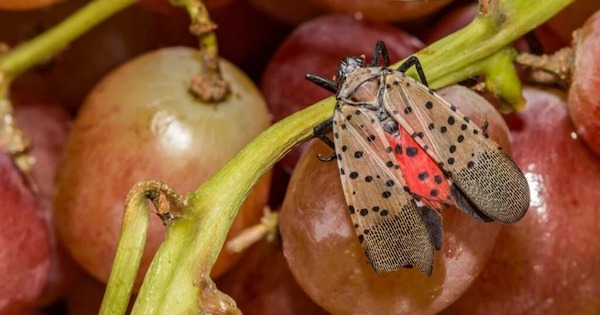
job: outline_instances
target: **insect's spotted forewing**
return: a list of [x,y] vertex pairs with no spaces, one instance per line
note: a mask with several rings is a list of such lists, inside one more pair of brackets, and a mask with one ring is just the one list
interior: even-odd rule
[[378,121],[374,111],[367,109],[341,104],[335,110],[333,128],[335,145],[342,185],[346,198],[350,215],[360,242],[371,264],[376,271],[393,271],[405,266],[415,266],[424,273],[431,274],[433,266],[434,242],[420,209],[407,191],[407,187],[393,153],[389,149],[385,133],[380,125],[372,123]]
[[529,206],[529,188],[526,180],[519,168],[497,144],[489,139],[482,129],[461,113],[452,105],[424,85],[398,71],[384,70],[386,87],[383,93],[383,105],[397,123],[413,137],[439,165],[454,185],[451,191],[457,205],[474,216],[485,220],[490,219],[506,223],[514,223],[523,217]]

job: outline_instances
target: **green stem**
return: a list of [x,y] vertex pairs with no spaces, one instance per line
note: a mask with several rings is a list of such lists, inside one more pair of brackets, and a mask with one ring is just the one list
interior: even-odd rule
[[522,95],[521,84],[515,67],[513,61],[517,53],[512,47],[506,47],[490,57],[485,65],[483,74],[485,75],[486,89],[495,95],[500,97],[502,101],[501,112],[509,112],[513,109],[518,110],[524,110],[526,101]]
[[[549,0],[544,2],[516,0],[491,0],[489,15],[479,14],[471,24],[464,28],[432,44],[421,51],[415,54],[424,66],[425,73],[430,80],[432,88],[440,88],[439,82],[444,81],[443,77],[450,75],[457,71],[488,57],[511,43],[521,36],[543,23],[575,0]],[[415,75],[416,73],[409,71],[408,74]],[[393,66],[398,66],[400,62]]]
[[125,205],[125,211],[121,231],[121,238],[119,242],[110,276],[99,314],[124,314],[128,306],[129,299],[135,282],[144,248],[149,222],[148,200],[152,201],[158,213],[166,222],[170,222],[174,219],[178,218],[184,205],[183,198],[167,185],[156,180],[142,181],[134,186],[128,195]]
[[128,304],[143,252],[149,223],[149,213],[145,191],[134,188],[129,196],[124,214],[121,230],[121,238],[119,242],[110,276],[104,296],[99,314],[103,315],[108,314],[125,314]]
[[[279,159],[295,145],[311,137],[312,127],[332,116],[334,99],[330,97],[279,122],[260,135],[198,189],[187,197],[186,214],[198,220],[179,220],[168,228],[167,238],[158,251],[151,265],[141,289],[134,309],[133,314],[200,313],[210,301],[203,300],[202,288],[225,240],[229,228],[244,198],[259,178]],[[542,23],[574,0],[546,0],[543,4],[533,1],[511,0],[500,0],[490,4],[490,8],[495,7],[502,11],[485,16],[480,16],[467,27],[433,44],[417,54],[421,61],[431,82],[445,82],[442,77],[494,55],[520,36]]]
[[8,85],[11,80],[31,67],[43,60],[48,58],[63,48],[70,42],[115,13],[131,4],[135,3],[137,0],[96,0],[89,3],[60,23],[44,33],[31,40],[17,46],[6,55],[0,58],[0,86]]

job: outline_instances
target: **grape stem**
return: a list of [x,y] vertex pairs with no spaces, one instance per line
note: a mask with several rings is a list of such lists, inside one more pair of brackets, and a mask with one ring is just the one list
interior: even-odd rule
[[129,264],[115,264],[111,272],[99,314],[124,314],[127,308],[134,282],[136,278],[145,243],[149,221],[148,199],[153,203],[157,213],[163,220],[167,226],[179,218],[184,207],[184,199],[166,184],[155,180],[150,180],[137,183],[129,193],[125,204],[126,208],[121,231],[121,237],[116,254],[115,261],[125,261]]
[[523,66],[531,69],[528,80],[540,84],[557,84],[563,87],[568,88],[571,82],[571,77],[574,69],[575,53],[575,49],[572,47],[565,47],[550,55],[536,55],[528,53],[521,53],[515,58],[515,62]]
[[230,95],[231,91],[229,83],[222,77],[219,65],[219,60],[217,40],[215,31],[217,26],[211,19],[205,6],[201,0],[170,0],[173,5],[186,7],[192,22],[190,28],[190,32],[199,38],[199,49],[200,55],[203,60],[202,64],[203,66],[197,75],[193,78],[189,89],[190,93],[205,103],[217,103],[223,100]]

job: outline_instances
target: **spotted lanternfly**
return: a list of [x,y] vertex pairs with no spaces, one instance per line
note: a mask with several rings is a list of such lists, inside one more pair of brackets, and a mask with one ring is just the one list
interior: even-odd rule
[[[434,251],[441,249],[442,237],[441,208],[453,204],[477,219],[513,223],[521,219],[529,207],[529,188],[523,173],[503,150],[487,136],[486,127],[481,128],[429,88],[419,60],[413,56],[395,70],[387,68],[389,61],[385,45],[380,41],[376,46],[371,63],[367,65],[364,57],[346,57],[339,64],[335,81],[307,73],[307,79],[336,94],[337,101],[333,118],[315,128],[315,134],[336,151],[328,158],[318,157],[325,161],[338,160],[340,176],[348,208],[356,233],[369,262],[376,272],[391,271],[413,266],[430,276],[433,270]],[[405,75],[405,71],[414,65],[421,82]],[[333,142],[325,135],[333,128]],[[386,68],[378,64],[378,57],[383,57]]]

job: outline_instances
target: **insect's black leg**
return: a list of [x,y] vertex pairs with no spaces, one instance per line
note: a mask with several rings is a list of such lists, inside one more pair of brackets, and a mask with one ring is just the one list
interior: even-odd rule
[[311,74],[310,73],[305,75],[305,78],[319,86],[333,93],[337,93],[338,85],[335,81],[324,78],[317,75]]
[[429,87],[426,78],[419,60],[416,56],[410,56],[406,61],[399,66],[397,70],[403,73],[407,71],[410,67],[415,66],[418,75],[420,79],[421,83],[428,87]]
[[378,60],[380,56],[383,57],[384,63],[387,68],[390,64],[389,57],[386,46],[385,45],[383,41],[377,41],[371,62],[370,66],[377,66],[378,64]]
[[488,126],[489,128],[489,123],[486,119],[482,127],[482,131],[484,136],[486,137],[484,138],[488,138],[489,136],[487,132]]
[[540,41],[535,31],[530,31],[524,35],[524,38],[530,50],[530,53],[538,55],[540,55],[544,54],[544,47],[542,43]]
[[[326,144],[333,149],[335,149],[335,145],[332,140],[328,138],[326,134],[332,130],[332,118],[331,118],[316,126],[313,130],[314,134],[321,140]],[[331,161],[336,158],[335,152],[329,156],[325,157],[318,155],[319,160],[327,162]]]

